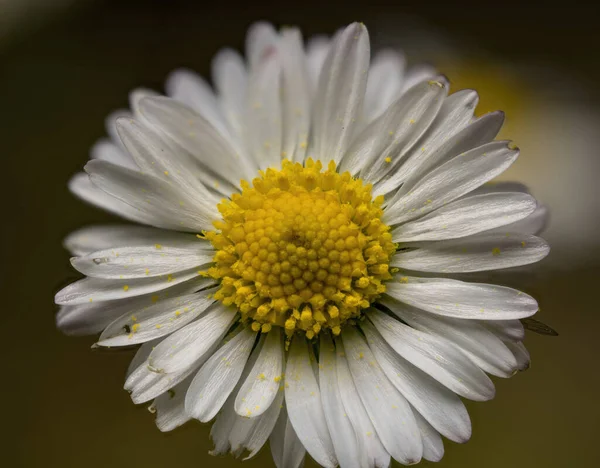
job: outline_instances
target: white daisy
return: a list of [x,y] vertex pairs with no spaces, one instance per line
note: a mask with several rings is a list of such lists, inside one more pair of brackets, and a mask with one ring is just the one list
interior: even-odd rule
[[474,118],[478,95],[469,89],[448,95],[448,82],[425,67],[404,73],[403,56],[391,51],[380,52],[371,62],[366,26],[353,23],[329,40],[315,38],[305,49],[298,29],[276,30],[263,22],[249,29],[245,62],[234,50],[220,51],[213,63],[214,90],[191,71],[176,71],[166,82],[167,97],[142,89],[131,93],[131,111],[109,117],[110,139],[97,143],[84,173],[74,176],[69,187],[84,200],[147,227],[128,225],[83,228],[66,238],[74,267],[86,276],[56,294],[59,327],[70,334],[101,333],[97,347],[140,346],[130,367],[125,385],[135,403],[151,402],[159,429],[169,431],[191,419],[213,423],[214,453],[255,454],[269,440],[276,467],[299,467],[307,452],[323,467],[387,467],[391,457],[403,464],[442,459],[444,449],[441,436],[463,443],[471,436],[470,420],[460,397],[480,401],[494,397],[494,386],[487,374],[505,378],[529,366],[521,319],[535,314],[538,303],[528,295],[507,287],[449,279],[448,275],[513,267],[536,262],[548,254],[548,245],[534,234],[542,228],[546,210],[516,184],[483,185],[512,165],[519,151],[506,141],[494,141],[504,119],[500,111]]

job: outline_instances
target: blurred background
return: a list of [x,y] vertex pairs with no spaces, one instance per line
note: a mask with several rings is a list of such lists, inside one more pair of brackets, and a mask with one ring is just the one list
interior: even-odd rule
[[[599,195],[600,143],[600,37],[595,6],[575,0],[561,5],[501,2],[483,3],[377,1],[228,2],[115,0],[0,0],[0,147],[4,161],[1,268],[3,348],[4,458],[8,467],[144,467],[241,466],[231,458],[210,457],[209,426],[191,423],[167,435],[159,432],[145,406],[135,407],[122,389],[124,373],[133,352],[96,352],[89,349],[95,338],[67,338],[55,330],[53,296],[58,289],[76,278],[61,243],[67,233],[83,225],[116,220],[69,195],[66,182],[86,161],[89,148],[104,133],[103,120],[110,111],[127,106],[127,92],[138,85],[158,89],[170,69],[186,65],[207,77],[211,55],[226,44],[241,49],[248,24],[263,18],[280,25],[299,25],[306,35],[332,32],[349,21],[360,20],[368,25],[373,47],[390,46],[405,49],[410,62],[431,61],[450,78],[453,90],[469,87],[480,91],[479,113],[502,108],[508,116],[502,137],[513,139],[521,149],[520,159],[502,178],[524,181],[541,201],[551,206],[552,219],[545,235],[554,250],[533,272],[502,276],[501,282],[519,285],[541,302],[539,318],[561,332],[557,339],[530,334],[525,341],[533,357],[532,368],[508,381],[497,379],[497,399],[484,404],[468,403],[474,431],[471,442],[463,446],[446,441],[446,454],[439,467],[600,467],[600,453],[595,446],[600,424],[598,357],[600,317],[595,289],[600,279]],[[268,448],[263,450],[247,467],[273,466]]]

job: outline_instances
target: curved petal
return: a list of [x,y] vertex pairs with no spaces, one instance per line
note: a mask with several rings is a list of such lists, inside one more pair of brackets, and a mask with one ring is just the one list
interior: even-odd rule
[[389,381],[375,359],[370,349],[364,340],[353,327],[346,327],[341,335],[353,380],[367,412],[386,450],[396,460],[403,464],[413,464],[421,460],[423,448],[422,443],[413,413],[407,401]]
[[194,110],[208,121],[224,135],[229,135],[225,122],[224,117],[218,104],[215,94],[209,84],[199,75],[187,69],[177,69],[170,73],[165,83],[165,89],[168,96],[180,102]]
[[[393,189],[403,182],[402,187],[388,200],[388,205],[393,206],[398,199],[411,192],[414,188],[428,173],[453,159],[458,155],[491,142],[497,135],[504,122],[504,114],[500,112],[491,112],[475,120],[460,131],[443,140],[439,146],[430,145],[422,146],[418,150],[426,149],[423,151],[415,151],[406,162],[406,171],[401,167],[397,176],[388,180],[388,191]],[[383,189],[377,188],[378,193],[383,193]]]
[[123,148],[107,138],[102,138],[93,145],[90,151],[90,155],[92,159],[97,159],[104,160],[108,162],[135,170],[139,169],[135,162]]
[[448,89],[448,83],[441,78],[436,81],[428,81],[421,83],[402,96],[396,101],[377,119],[365,128],[357,137],[341,161],[340,169],[354,174],[360,171],[360,177],[376,183],[391,167],[396,167],[404,157],[406,153],[427,129],[438,113]]
[[236,413],[241,416],[248,417],[250,414],[252,418],[259,416],[269,409],[275,398],[279,390],[283,371],[283,344],[280,326],[268,332],[266,339],[259,355],[249,374],[237,394],[234,405]]
[[279,38],[274,26],[267,22],[261,21],[251,25],[248,29],[246,37],[245,52],[250,68],[256,67],[260,64],[266,55],[270,53],[277,45]]
[[250,72],[248,87],[248,97],[246,115],[246,122],[247,130],[245,134],[246,143],[249,151],[252,155],[256,164],[262,169],[270,167],[279,167],[282,157],[283,121],[281,78],[282,70],[280,53],[276,50],[262,60],[261,64]]
[[397,300],[434,314],[457,318],[495,320],[517,319],[532,316],[538,309],[537,302],[529,295],[507,287],[487,284],[469,283],[456,280],[400,276],[397,282],[390,281],[386,286],[386,294]]
[[454,442],[463,443],[469,440],[471,436],[471,422],[465,406],[456,394],[397,354],[388,344],[369,321],[363,321],[361,325],[374,356],[390,381],[404,396],[415,409],[415,416],[419,413],[440,433]]
[[485,320],[480,322],[489,329],[503,341],[522,341],[525,337],[525,330],[520,320]]
[[173,333],[155,347],[149,358],[149,364],[156,373],[172,373],[188,367],[210,350],[213,345],[218,342],[231,325],[236,315],[236,309],[224,306],[220,303],[215,303],[199,320]]
[[473,117],[474,110],[478,102],[478,96],[476,92],[471,90],[462,90],[448,96],[444,99],[435,118],[422,136],[411,148],[407,148],[407,152],[399,165],[397,159],[388,165],[388,170],[375,185],[374,194],[378,195],[387,193],[396,189],[414,172],[425,165],[441,146],[470,123]]
[[125,219],[143,224],[151,224],[152,218],[148,215],[107,193],[92,183],[88,174],[81,172],[76,174],[69,180],[68,185],[69,190],[80,199],[96,207],[121,217]]
[[243,58],[241,57],[239,53],[231,49],[223,49],[216,54],[212,62],[212,72],[213,82],[219,94],[219,103],[230,127],[236,135],[240,138],[242,134],[243,122],[243,116],[246,103],[247,83],[247,73]]
[[318,384],[310,362],[307,344],[304,337],[296,336],[292,341],[286,366],[285,389],[285,396],[289,418],[298,437],[306,449],[321,466],[334,468],[337,464],[333,444],[330,437],[322,407],[322,403]]
[[477,321],[457,319],[432,315],[408,306],[404,306],[396,301],[383,299],[381,302],[403,321],[416,329],[450,342],[462,351],[479,367],[486,372],[499,377],[509,377],[516,371],[517,363],[514,357],[501,340]]
[[376,432],[372,422],[361,400],[351,375],[342,341],[338,338],[335,342],[336,346],[336,370],[340,395],[346,413],[354,429],[357,438],[359,459],[360,463],[371,468],[389,468],[391,457],[382,444],[380,439]]
[[394,205],[388,206],[384,214],[384,221],[388,224],[397,224],[411,220],[426,214],[448,203],[473,190],[506,170],[516,159],[519,153],[518,149],[510,147],[507,142],[497,141],[476,148],[454,158],[431,172],[415,185],[412,190],[399,198]]
[[270,436],[270,447],[274,462],[277,468],[298,468],[303,464],[306,452],[304,447],[295,432],[291,422],[287,414],[286,406],[283,405],[276,425]]
[[223,346],[208,359],[194,378],[186,395],[185,402],[186,413],[202,422],[207,422],[213,418],[221,408],[238,382],[248,359],[256,338],[256,333],[248,328],[243,330]]
[[530,355],[528,351],[522,342],[512,342],[508,341],[504,343],[511,351],[517,360],[518,370],[521,371],[527,370],[530,366]]
[[444,452],[444,447],[442,439],[439,433],[417,412],[415,412],[415,418],[420,431],[423,445],[423,458],[428,461],[437,462],[443,458]]
[[[170,289],[181,284],[184,289],[188,286],[194,290],[200,289],[214,283],[214,279],[204,278],[198,278],[198,270],[194,269],[167,275],[149,278],[139,278],[128,280],[123,280],[92,278],[85,278],[70,284],[58,292],[55,296],[55,304],[68,305],[86,304],[94,302],[110,301],[118,299],[125,299],[149,294]],[[186,282],[197,277],[197,283],[194,281]]]
[[146,175],[99,160],[93,160],[86,164],[85,169],[94,184],[111,195],[138,210],[155,226],[174,230],[198,232],[212,229],[212,222],[220,217],[213,203],[207,200],[200,200],[196,197],[190,198],[189,192],[177,189],[173,186],[154,176]]
[[365,95],[364,110],[366,121],[368,123],[381,115],[388,107],[393,102],[398,98],[402,90],[402,84],[405,66],[405,56],[394,49],[384,49],[377,52],[374,57],[370,66],[369,73]]
[[323,410],[338,461],[341,468],[352,467],[360,468],[363,459],[362,455],[366,458],[366,453],[360,454],[358,439],[346,413],[341,397],[337,375],[335,349],[331,337],[321,333],[319,359],[319,381]]
[[513,223],[530,215],[536,209],[536,200],[525,193],[492,193],[463,198],[448,204],[419,219],[408,222],[392,230],[393,242],[433,241],[460,238],[486,231],[501,226]]
[[127,346],[153,340],[169,334],[183,327],[201,315],[215,300],[210,296],[216,289],[194,294],[170,298],[146,307],[131,308],[105,328],[96,345],[106,347]]
[[367,28],[363,24],[353,23],[336,37],[323,66],[314,102],[311,143],[314,156],[326,165],[331,159],[338,164],[352,141],[354,130],[361,115],[368,74],[370,49]]
[[329,38],[325,36],[313,36],[308,41],[306,49],[306,59],[311,92],[311,97],[313,96],[317,88],[321,71],[331,46],[331,42]]
[[[163,131],[176,148],[176,152],[171,163],[180,162],[182,168],[179,175],[183,177],[194,177],[202,181],[207,187],[218,188],[218,183],[229,185],[229,190],[237,190],[239,179],[254,173],[254,168],[232,139],[225,136],[206,119],[187,107],[169,98],[163,97],[143,99],[140,106],[143,114],[147,120]],[[183,163],[187,161],[187,153],[192,156],[197,165],[191,165],[188,170],[189,174],[185,173]],[[230,195],[225,190],[224,195]]]
[[514,234],[484,233],[465,238],[438,242],[419,246],[415,249],[397,253],[393,258],[390,265],[408,270],[443,273],[463,273],[494,270],[521,266],[537,262],[547,256],[550,250],[549,245],[541,238],[529,235]]
[[494,386],[486,374],[458,349],[446,341],[411,328],[375,309],[370,309],[368,317],[385,340],[398,354],[462,397],[477,401],[484,401],[492,399],[495,393]]
[[156,411],[156,425],[161,432],[169,432],[184,424],[192,419],[185,410],[184,403],[186,394],[192,379],[192,375],[155,399],[151,407]]
[[156,245],[190,246],[194,245],[196,249],[207,250],[213,250],[212,245],[208,241],[186,233],[181,233],[142,226],[130,225],[93,225],[84,227],[70,233],[63,242],[65,248],[70,251],[73,255],[82,256],[95,252],[121,246]]
[[175,273],[193,268],[198,268],[213,261],[213,253],[209,250],[200,250],[192,247],[186,248],[177,247],[161,244],[155,244],[151,246],[119,247],[95,252],[85,256],[72,258],[71,263],[74,268],[85,275],[96,278],[115,279],[129,279],[162,276]]

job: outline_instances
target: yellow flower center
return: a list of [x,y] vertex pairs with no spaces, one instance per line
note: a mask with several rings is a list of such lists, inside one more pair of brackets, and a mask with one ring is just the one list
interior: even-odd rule
[[242,192],[221,203],[218,207],[223,219],[214,223],[217,230],[205,233],[217,251],[214,258],[214,265],[206,274],[219,280],[221,285],[214,297],[227,305],[236,305],[244,321],[256,331],[268,332],[274,326],[284,327],[288,337],[296,331],[303,331],[309,339],[324,329],[330,329],[333,334],[339,334],[343,325],[359,318],[363,309],[385,290],[384,281],[390,279],[389,260],[395,249],[388,226],[381,222],[383,197],[372,198],[371,187],[347,173],[337,173],[333,162],[324,172],[321,163],[308,159],[306,166],[284,160],[281,170],[268,169],[250,183],[241,181]]

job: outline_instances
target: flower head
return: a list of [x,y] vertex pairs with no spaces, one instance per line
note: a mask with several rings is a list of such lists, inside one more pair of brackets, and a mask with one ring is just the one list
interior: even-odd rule
[[316,39],[304,47],[299,31],[260,23],[249,29],[245,62],[234,50],[220,51],[213,63],[214,90],[190,71],[176,71],[166,83],[167,97],[143,89],[131,93],[131,111],[109,117],[109,139],[96,144],[84,173],[74,176],[69,186],[82,199],[142,225],[100,226],[80,229],[66,239],[74,267],[86,276],[57,293],[59,327],[70,333],[101,333],[97,347],[140,346],[129,369],[125,385],[135,403],[151,402],[159,429],[169,431],[191,419],[213,422],[214,453],[255,454],[269,439],[276,466],[298,468],[307,452],[322,466],[388,467],[391,457],[403,464],[442,459],[442,436],[459,443],[470,439],[470,420],[460,397],[478,401],[492,399],[495,387],[486,373],[506,378],[529,366],[521,320],[537,312],[537,302],[527,294],[505,287],[453,279],[450,275],[514,267],[536,262],[548,253],[548,245],[535,235],[543,225],[546,211],[527,193],[508,184],[486,184],[515,162],[519,150],[507,142],[494,140],[504,120],[500,112],[473,117],[478,95],[470,90],[450,94],[447,79],[424,67],[405,72],[401,55],[387,50],[370,59],[368,33],[363,24],[352,24],[328,40]]

